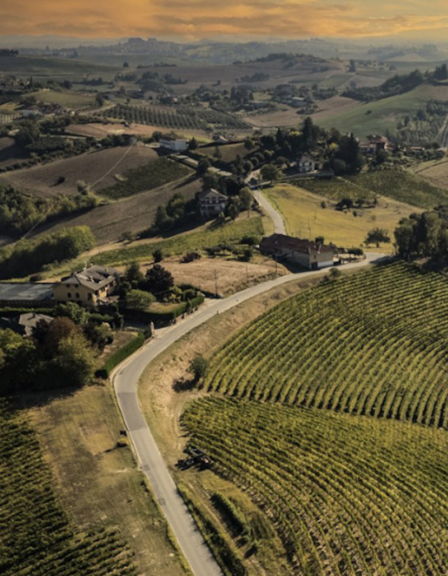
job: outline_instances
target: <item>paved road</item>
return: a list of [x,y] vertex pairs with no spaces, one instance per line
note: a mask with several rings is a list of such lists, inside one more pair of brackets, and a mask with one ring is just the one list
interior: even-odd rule
[[264,194],[259,190],[254,190],[253,192],[256,199],[272,220],[274,225],[274,229],[275,233],[286,235],[286,231],[284,221],[282,216],[273,206],[268,200]]
[[[217,314],[224,312],[249,299],[289,282],[312,277],[320,273],[313,271],[291,275],[287,275],[252,287],[224,299],[209,302],[199,310],[177,325],[157,331],[156,337],[116,370],[113,380],[119,405],[141,467],[148,478],[153,491],[189,564],[194,576],[221,576],[222,574],[176,489],[174,482],[162,457],[139,406],[137,391],[139,380],[146,366],[171,345],[191,330],[199,326]],[[371,262],[381,259],[384,255],[369,253],[365,261],[344,266],[344,270],[362,267]]]

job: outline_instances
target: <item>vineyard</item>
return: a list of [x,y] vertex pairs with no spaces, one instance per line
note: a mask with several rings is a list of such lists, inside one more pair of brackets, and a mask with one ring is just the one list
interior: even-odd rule
[[[245,509],[236,510],[231,502],[233,516],[237,518],[250,545],[262,554],[269,548],[275,569],[264,573],[341,576],[369,575],[402,576],[445,575],[448,563],[448,437],[446,433],[406,423],[354,417],[322,411],[209,397],[192,403],[182,417],[183,424],[190,433],[190,445],[206,450],[214,462],[214,471],[240,487],[262,511],[280,538],[280,545],[266,530],[263,535],[258,533]],[[279,571],[280,560],[286,556],[291,569],[284,572]]]
[[136,570],[129,550],[121,540],[117,532],[101,530],[87,533],[77,533],[73,530],[56,497],[52,487],[53,480],[41,454],[38,442],[22,416],[14,411],[5,401],[0,400],[0,422],[2,433],[0,448],[0,481],[2,498],[0,530],[0,573],[6,576],[74,576],[136,576]]
[[206,389],[233,397],[328,409],[346,413],[415,422],[428,426],[448,428],[448,374],[446,366],[448,359],[448,280],[437,272],[424,272],[411,265],[396,263],[332,281],[328,281],[281,304],[265,314],[225,344],[212,360],[205,384]]
[[169,110],[152,106],[147,106],[143,105],[139,106],[123,105],[119,104],[113,108],[104,112],[107,117],[122,119],[132,123],[145,124],[173,130],[222,130],[226,129],[243,130],[250,128],[246,123],[232,115],[220,111],[183,107],[177,109]]
[[296,185],[316,194],[322,195],[335,201],[339,201],[345,198],[350,198],[354,201],[361,199],[369,203],[378,195],[385,196],[413,206],[430,209],[448,202],[448,191],[437,187],[429,183],[422,178],[406,170],[399,168],[380,170],[365,172],[358,175],[345,178],[339,177],[329,181],[308,179],[300,179],[293,181]]

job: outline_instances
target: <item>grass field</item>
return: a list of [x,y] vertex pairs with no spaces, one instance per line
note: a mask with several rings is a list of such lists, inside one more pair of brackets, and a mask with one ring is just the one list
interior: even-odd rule
[[37,101],[52,104],[58,104],[62,106],[76,110],[79,109],[93,107],[95,103],[94,95],[77,92],[73,91],[65,90],[56,91],[43,89],[33,93],[30,93],[29,96],[34,96]]
[[[288,184],[280,184],[270,189],[265,190],[265,194],[283,216],[286,222],[287,232],[292,235],[304,238],[314,238],[318,236],[324,236],[326,242],[333,242],[339,247],[351,248],[362,245],[369,230],[376,227],[386,228],[391,236],[400,219],[416,211],[413,207],[387,198],[379,197],[377,207],[366,209],[355,209],[356,217],[350,212],[337,211],[333,203],[324,199],[329,197],[336,200],[339,194],[347,196],[347,190],[354,190],[353,194],[358,194],[358,189],[343,181],[335,180],[329,182],[307,181],[303,180],[301,184],[311,188],[313,192]],[[381,251],[391,252],[393,248],[391,244],[381,244]],[[322,201],[326,202],[326,208],[322,208]]]
[[396,263],[323,284],[272,310],[223,346],[220,352],[215,355],[204,387],[232,397],[330,409],[340,412],[414,422],[438,428],[448,428],[448,388],[446,384],[446,372],[448,327],[445,312],[448,300],[448,284],[445,277],[435,272],[422,272],[411,265]]
[[[144,487],[142,473],[137,469],[135,461],[125,438],[119,436],[119,430],[123,427],[110,391],[107,387],[92,386],[55,399],[42,395],[28,413],[54,477],[54,492],[78,530],[87,533],[100,527],[110,530],[118,527],[123,538],[129,545],[138,574],[144,575],[179,576],[185,573],[181,566],[178,553],[167,538],[167,526],[151,495]],[[115,448],[118,440],[123,443],[123,447]]]
[[117,183],[110,187],[101,189],[101,195],[115,200],[132,196],[139,193],[157,188],[169,183],[188,176],[193,173],[189,168],[167,158],[158,158],[145,165],[127,170],[122,175],[123,181]]
[[[190,443],[205,450],[215,463],[213,471],[202,473],[201,484],[211,483],[206,476],[217,475],[233,482],[261,511],[261,521],[241,496],[236,499],[231,489],[220,495],[223,503],[215,513],[222,515],[228,531],[236,539],[239,553],[265,559],[267,548],[271,553],[271,562],[260,569],[255,559],[247,574],[268,574],[277,576],[289,574],[354,576],[383,575],[417,576],[446,574],[448,528],[447,433],[400,422],[386,422],[320,411],[217,398],[206,398],[189,405],[181,420],[190,434]],[[208,492],[209,501],[216,500],[216,493]],[[286,557],[289,566],[282,569],[281,564]]]
[[[116,175],[120,175],[129,170],[140,167],[157,158],[157,154],[153,149],[143,146],[134,146],[130,149],[126,147],[117,147],[81,155],[67,159],[58,160],[42,165],[23,170],[5,173],[0,175],[0,185],[9,185],[20,191],[47,197],[63,194],[72,194],[77,193],[77,182],[83,180],[96,192],[104,188],[110,187],[117,183]],[[57,185],[58,177],[66,178],[63,183]]]
[[331,180],[323,180],[305,179],[294,181],[297,185],[306,189],[311,192],[324,196],[336,201],[346,198],[372,200],[379,195],[388,197],[394,200],[414,206],[428,209],[448,203],[448,193],[445,189],[434,185],[410,171],[398,167],[392,169],[363,172],[355,176],[347,177],[337,177]]
[[3,57],[1,61],[1,67],[2,73],[21,77],[32,76],[36,78],[45,77],[51,77],[55,79],[66,78],[73,80],[74,78],[82,80],[85,74],[89,74],[106,77],[109,75],[114,75],[116,71],[113,67],[86,62],[74,59],[52,58],[25,56],[20,56],[16,57]]
[[426,181],[433,186],[446,190],[448,190],[448,160],[443,160],[441,161],[435,161],[425,162],[417,166],[414,171],[418,176]]
[[263,232],[262,218],[257,216],[249,219],[241,218],[235,222],[228,222],[223,225],[218,226],[213,223],[206,230],[178,235],[161,241],[141,244],[133,247],[114,250],[101,253],[92,258],[91,262],[95,264],[108,265],[124,264],[135,260],[152,259],[152,253],[157,249],[162,249],[166,255],[177,255],[194,250],[199,250],[225,242],[237,242],[247,235],[261,236]]
[[[236,144],[232,144],[220,146],[218,148],[221,154],[221,159],[226,162],[233,162],[239,154],[240,158],[245,158],[249,153],[247,149],[245,148],[244,143],[238,143]],[[212,160],[216,151],[216,146],[208,146],[199,148],[196,152],[199,154],[206,156]]]
[[61,505],[53,484],[54,480],[44,459],[38,442],[24,415],[1,399],[0,406],[0,421],[2,432],[0,447],[0,462],[2,497],[0,532],[0,572],[6,576],[72,576],[82,574],[96,576],[107,574],[118,576],[137,576],[137,571],[129,549],[115,527],[107,529],[99,524],[85,532],[68,518]]
[[389,129],[395,129],[397,122],[406,115],[413,115],[431,99],[444,100],[448,99],[448,92],[447,87],[423,85],[407,93],[364,104],[350,110],[340,112],[336,109],[334,114],[329,114],[320,117],[318,112],[313,117],[319,125],[329,129],[333,127],[339,130],[343,133],[352,132],[360,138],[364,138],[370,134],[384,134]]

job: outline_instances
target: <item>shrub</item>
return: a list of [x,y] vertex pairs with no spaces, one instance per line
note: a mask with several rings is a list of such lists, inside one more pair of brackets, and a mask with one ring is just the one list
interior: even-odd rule
[[122,362],[136,351],[143,345],[145,340],[143,333],[139,333],[135,338],[126,344],[112,355],[106,362],[101,370],[98,370],[96,374],[97,377],[107,378],[111,373],[116,366]]

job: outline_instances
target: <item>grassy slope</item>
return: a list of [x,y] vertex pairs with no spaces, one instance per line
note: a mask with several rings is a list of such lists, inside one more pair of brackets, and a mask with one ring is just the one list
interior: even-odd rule
[[388,128],[393,129],[399,120],[407,114],[413,115],[430,99],[447,100],[447,89],[443,87],[436,87],[423,84],[414,90],[404,94],[364,104],[355,109],[332,116],[328,116],[324,119],[316,120],[319,124],[328,129],[334,127],[344,133],[349,131],[360,137],[365,137],[370,134],[384,134]]
[[102,76],[115,73],[115,68],[82,61],[75,59],[52,58],[25,56],[1,58],[0,64],[3,73],[21,76],[27,76],[31,74],[35,77],[55,76],[59,78],[64,77],[70,78],[74,76],[82,78],[86,74],[90,74]]
[[[394,422],[383,422],[313,410],[280,407],[252,402],[241,402],[216,398],[206,398],[191,405],[183,416],[183,422],[191,433],[191,442],[207,451],[215,463],[214,472],[238,485],[258,507],[272,531],[267,530],[243,499],[234,497],[234,491],[225,490],[243,523],[243,530],[232,530],[238,541],[245,532],[248,542],[241,551],[251,550],[253,541],[262,558],[266,548],[271,550],[274,562],[264,567],[269,574],[337,574],[341,576],[360,574],[442,575],[446,573],[448,554],[446,549],[448,510],[446,503],[448,492],[447,433]],[[280,568],[285,557],[289,562],[289,568]],[[223,514],[231,530],[231,515]],[[272,536],[275,530],[282,544]],[[214,473],[206,472],[203,481]],[[252,569],[250,575],[260,571]]]
[[93,106],[95,102],[94,95],[65,90],[58,91],[52,90],[40,90],[29,95],[36,97],[37,101],[53,104],[57,104],[74,109],[85,108]]
[[235,222],[228,222],[221,226],[217,226],[212,223],[209,228],[203,231],[178,235],[162,241],[142,244],[126,249],[119,249],[101,253],[91,259],[91,263],[107,265],[121,264],[143,259],[151,258],[154,251],[160,248],[167,254],[175,255],[184,253],[193,250],[200,250],[206,247],[211,247],[223,242],[236,242],[246,235],[255,235],[259,236],[263,234],[263,226],[261,217],[247,219],[243,218]]
[[[413,207],[380,196],[377,207],[369,209],[356,209],[357,217],[353,216],[352,212],[343,212],[335,210],[334,204],[324,199],[327,197],[287,184],[281,184],[265,191],[270,200],[284,216],[288,233],[295,236],[315,238],[320,235],[324,236],[326,242],[334,242],[337,246],[350,248],[360,246],[364,241],[368,231],[377,226],[385,228],[392,234],[400,219],[416,211]],[[324,195],[328,192],[325,188],[327,183],[315,183],[320,185],[319,193]],[[381,246],[381,251],[389,251],[393,248],[386,244]],[[341,183],[343,191],[349,189],[349,185]],[[325,200],[327,207],[322,209],[321,202]],[[331,183],[333,192],[338,181]]]
[[58,399],[41,398],[45,401],[29,411],[35,429],[44,449],[45,455],[55,478],[55,490],[78,530],[87,531],[100,527],[110,528],[118,526],[123,537],[130,545],[139,574],[157,574],[167,576],[184,574],[176,551],[168,540],[166,524],[150,493],[145,492],[142,475],[137,469],[129,447],[114,448],[119,438],[119,430],[123,427],[110,392],[106,387],[89,387]]

